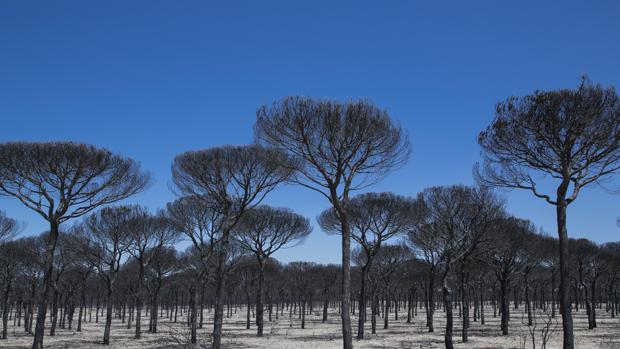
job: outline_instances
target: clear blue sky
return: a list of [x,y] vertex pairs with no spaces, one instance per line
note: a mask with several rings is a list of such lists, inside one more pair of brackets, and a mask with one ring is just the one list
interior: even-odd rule
[[[409,164],[372,189],[414,195],[426,186],[472,182],[472,165],[480,158],[475,136],[493,119],[494,103],[511,95],[525,95],[535,90],[577,86],[579,75],[586,73],[596,82],[620,87],[620,4],[616,1],[370,1],[226,1],[213,5],[203,1],[45,1],[5,0],[0,3],[0,141],[23,140],[35,141],[70,140],[95,144],[141,161],[144,168],[154,173],[156,183],[146,192],[131,200],[155,209],[175,198],[169,189],[171,160],[180,152],[225,144],[250,143],[256,108],[287,95],[304,95],[330,99],[369,98],[400,121],[411,137],[413,153]],[[615,221],[620,212],[619,198],[596,187],[585,191],[569,210],[569,235],[588,237],[599,242],[620,240]],[[303,259],[327,262],[339,262],[339,239],[316,229],[304,245],[277,254],[284,261]],[[510,211],[555,232],[554,209],[527,193],[507,193]],[[269,204],[290,207],[313,220],[328,204],[318,195],[300,188],[285,188],[271,196]],[[45,223],[14,200],[0,199],[0,209],[29,223],[25,235],[45,230]]]

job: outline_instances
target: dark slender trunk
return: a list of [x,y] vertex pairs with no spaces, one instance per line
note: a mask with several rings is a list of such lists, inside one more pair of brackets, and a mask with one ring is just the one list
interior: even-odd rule
[[399,310],[400,306],[400,295],[398,294],[393,297],[394,307],[394,315],[395,321],[398,321]]
[[462,339],[463,343],[467,343],[468,341],[469,318],[469,305],[468,292],[465,286],[462,286],[461,294],[462,314]]
[[215,278],[215,289],[214,312],[214,322],[212,344],[212,349],[221,349],[222,331],[223,322],[224,300],[225,269],[226,268],[227,250],[229,242],[230,227],[224,227],[221,240],[221,245],[218,254]]
[[461,287],[462,321],[462,339],[463,343],[468,343],[469,314],[469,307],[468,300],[469,302],[468,296],[469,298],[466,282],[467,284],[467,278],[466,273],[464,269],[465,268],[464,263],[461,267]]
[[592,303],[591,310],[591,314],[592,326],[593,328],[597,328],[596,314],[596,300],[595,296],[596,288],[596,278],[594,278],[591,283],[591,305]]
[[569,261],[568,234],[566,224],[566,214],[567,204],[564,197],[569,183],[565,183],[558,189],[557,210],[557,220],[559,240],[560,274],[560,309],[562,314],[563,340],[563,349],[574,349],[574,345],[573,322],[571,312],[571,306],[568,292],[570,279],[569,273]]
[[246,329],[250,329],[251,309],[251,303],[249,291],[247,289],[245,290],[246,296]]
[[259,271],[258,284],[258,288],[256,298],[256,316],[257,334],[258,338],[263,336],[263,323],[264,325],[263,316],[264,312],[263,305],[263,299],[262,294],[263,296],[264,272],[264,263],[260,262]]
[[141,339],[141,328],[142,308],[143,304],[142,297],[142,285],[144,278],[144,267],[140,264],[140,271],[139,271],[137,287],[136,292],[136,298],[135,311],[136,315],[135,322],[135,332],[134,339]]
[[519,289],[516,287],[513,288],[513,292],[514,302],[513,301],[514,308],[515,310],[519,309],[520,303],[520,298],[518,293]]
[[103,341],[104,346],[105,345],[109,345],[110,341],[110,336],[112,317],[113,304],[112,289],[112,285],[108,285],[108,291],[106,301],[107,310]]
[[592,315],[592,311],[593,305],[590,301],[589,295],[588,288],[585,284],[586,283],[582,283],[584,290],[584,300],[586,309],[586,313],[588,321],[588,329],[593,329]]
[[156,290],[155,290],[152,298],[151,309],[151,316],[149,324],[150,332],[153,333],[157,333],[157,327],[159,314],[158,293],[158,286],[156,286]]
[[357,339],[364,339],[364,324],[366,320],[366,280],[367,276],[368,264],[362,266],[361,271],[360,290],[358,302],[358,311],[359,315],[358,320],[358,326]]
[[556,317],[556,301],[555,297],[556,295],[555,284],[556,274],[555,276],[555,271],[552,271],[551,282],[551,305],[552,309],[551,313],[551,317],[554,318]]
[[452,300],[452,296],[447,286],[445,286],[445,280],[444,282],[444,286],[442,287],[444,302],[446,309],[446,326],[444,338],[445,348],[448,349],[454,349],[452,337],[453,337],[453,313]]
[[175,295],[174,312],[174,323],[177,323],[178,317],[178,290],[175,290]]
[[304,329],[305,329],[305,324],[306,306],[306,300],[304,296],[302,302],[302,303],[300,311],[301,311],[301,328]]
[[496,281],[493,285],[492,293],[493,311],[493,317],[496,318],[497,316],[497,296],[496,285]]
[[433,320],[434,310],[434,273],[435,272],[431,271],[429,277],[429,285],[427,299],[427,318],[428,332],[434,332],[434,324]]
[[58,302],[59,294],[56,288],[57,287],[54,287],[53,292],[52,311],[50,315],[51,315],[51,323],[49,336],[55,336],[55,331],[57,326],[58,310]]
[[482,283],[481,282],[480,293],[480,316],[481,324],[484,325],[485,323],[484,304],[484,287]]
[[28,334],[32,334],[32,326],[34,315],[34,305],[36,297],[36,282],[31,283],[31,291],[30,300],[28,306],[28,319],[24,321],[26,322],[24,324],[25,330]]
[[506,276],[504,275],[500,281],[500,301],[501,323],[501,327],[502,335],[508,335],[509,333],[508,327],[510,317],[509,296],[508,281]]
[[3,300],[3,310],[2,319],[3,325],[2,336],[2,340],[7,339],[8,323],[9,309],[8,304],[9,296],[11,291],[12,283],[11,277],[9,277],[5,288],[5,292]]
[[71,301],[68,305],[67,315],[68,317],[68,329],[71,330],[72,328],[74,314],[75,310],[75,306],[73,301]]
[[525,303],[528,319],[528,326],[532,326],[533,322],[531,306],[529,286],[529,270],[526,270],[525,275],[524,273],[525,293],[525,299],[526,305]]
[[45,257],[45,264],[43,282],[43,291],[41,295],[37,311],[37,318],[32,349],[43,349],[43,341],[47,308],[47,303],[52,281],[54,257],[54,253],[56,246],[59,233],[59,223],[55,221],[50,221],[50,229],[48,242]]
[[95,323],[97,323],[99,322],[99,318],[100,300],[100,295],[98,294],[97,296],[95,314]]
[[[18,306],[16,318],[14,318],[14,326],[20,327],[21,325],[22,311],[26,308],[22,300],[20,300]],[[15,321],[16,319],[16,323]]]
[[77,332],[81,332],[82,323],[82,319],[85,314],[86,292],[86,286],[85,282],[83,286],[82,284],[81,295],[80,305],[79,314],[77,328]]
[[479,310],[478,305],[478,296],[476,292],[476,288],[474,286],[472,290],[473,291],[472,302],[471,302],[473,305],[473,321],[476,322],[478,321],[478,314]]
[[198,328],[202,330],[204,323],[204,304],[205,298],[204,296],[206,284],[205,282],[201,282],[201,286],[199,296],[199,309],[198,313],[199,315],[199,319]]
[[575,280],[575,284],[573,288],[575,304],[575,311],[578,312],[580,308],[580,295],[579,288],[577,285],[578,280]]
[[31,305],[34,301],[34,298],[31,298],[27,303],[24,309],[24,332],[29,333],[30,333],[29,322],[29,320],[31,316],[32,311],[31,309]]
[[134,307],[133,305],[129,305],[129,313],[127,317],[127,329],[131,329],[132,324],[134,316]]
[[198,304],[197,293],[197,287],[196,283],[200,281],[196,281],[190,288],[190,329],[191,332],[190,337],[190,342],[195,345],[197,341],[197,308]]
[[340,313],[342,321],[343,349],[353,349],[350,313],[350,300],[351,288],[350,265],[350,229],[347,215],[342,210],[339,213],[341,221],[342,243],[342,271],[341,304],[341,309]]
[[372,299],[371,310],[371,332],[372,334],[376,334],[376,319],[377,309],[378,303],[376,294],[374,289],[374,287],[371,295]]
[[[325,290],[323,294],[323,308],[322,321],[323,323],[327,322],[328,316],[329,299],[327,290]],[[277,310],[276,312],[276,319],[277,317]],[[277,307],[277,302],[276,305]]]
[[386,290],[386,291],[384,299],[384,329],[388,329],[389,323],[390,300],[389,297],[389,291]]
[[410,289],[407,296],[407,323],[411,323],[412,313],[413,294],[413,290]]

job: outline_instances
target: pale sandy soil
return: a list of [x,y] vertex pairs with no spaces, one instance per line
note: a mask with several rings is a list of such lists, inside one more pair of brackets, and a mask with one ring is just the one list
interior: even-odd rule
[[[306,317],[306,329],[300,329],[300,321],[294,314],[292,324],[286,312],[284,317],[270,323],[266,322],[264,338],[256,338],[254,323],[251,330],[245,330],[245,312],[241,308],[233,317],[225,320],[224,331],[224,348],[292,348],[296,349],[315,348],[341,348],[339,317],[337,313],[330,313],[330,322],[323,324],[318,312]],[[399,321],[394,321],[391,314],[389,329],[383,330],[383,319],[378,319],[377,335],[370,335],[370,322],[367,323],[367,339],[354,341],[355,348],[443,348],[443,332],[444,320],[442,311],[437,311],[435,319],[435,333],[427,333],[424,312],[421,308],[411,324],[406,323],[406,314],[401,314]],[[492,318],[492,309],[486,308],[486,324],[481,326],[479,322],[471,322],[469,343],[461,343],[461,322],[457,319],[455,323],[454,343],[456,348],[533,348],[528,333],[527,327],[522,324],[522,309],[513,311],[510,326],[511,335],[501,336],[499,328],[499,317]],[[185,344],[189,333],[183,323],[173,324],[162,318],[157,334],[144,333],[141,340],[133,340],[133,330],[129,330],[118,319],[114,319],[113,324],[110,348],[190,348]],[[602,310],[598,311],[598,329],[587,330],[587,321],[584,310],[574,314],[576,341],[576,348],[582,349],[599,348],[609,349],[620,348],[620,318],[612,319]],[[45,336],[45,348],[107,348],[100,344],[103,331],[103,322],[98,324],[85,322],[82,334],[73,330],[58,329],[55,337]],[[11,321],[9,329],[9,339],[4,341],[0,340],[0,348],[25,348],[30,346],[33,337],[24,334],[22,328],[13,328]],[[199,343],[196,348],[208,348],[209,334],[212,324],[207,322],[204,328],[199,330]],[[546,348],[561,348],[561,324],[558,329]],[[537,333],[536,348],[541,348],[540,333]],[[210,321],[212,313],[205,313],[206,319]],[[525,347],[521,343],[525,338],[526,342]],[[541,326],[539,319],[538,332]],[[356,324],[356,316],[352,322]],[[356,325],[353,330],[356,335]]]

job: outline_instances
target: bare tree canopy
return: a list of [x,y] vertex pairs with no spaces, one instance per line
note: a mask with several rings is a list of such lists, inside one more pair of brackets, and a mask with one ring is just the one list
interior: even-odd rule
[[192,242],[193,246],[200,255],[200,259],[205,267],[211,262],[214,250],[220,241],[221,235],[222,214],[211,208],[205,200],[195,196],[186,196],[167,204],[166,209],[166,217],[176,230],[182,233]]
[[521,97],[511,97],[497,105],[495,121],[479,135],[478,141],[482,149],[484,164],[475,168],[478,179],[486,185],[499,187],[527,189],[539,197],[554,205],[558,203],[553,194],[544,193],[536,182],[536,175],[547,175],[573,188],[565,200],[568,205],[576,199],[580,190],[587,185],[604,179],[620,170],[620,101],[614,87],[604,88],[599,85],[593,85],[585,76],[577,89],[565,89],[554,91],[537,91],[532,95]]
[[[511,97],[497,104],[495,120],[478,138],[484,160],[483,165],[475,164],[475,175],[481,184],[496,187],[525,189],[556,207],[560,256],[560,304],[563,320],[564,349],[574,349],[572,318],[568,296],[569,271],[568,266],[569,250],[566,223],[566,209],[577,197],[582,188],[593,183],[600,183],[620,170],[620,100],[613,87],[605,88],[591,83],[587,77],[583,77],[578,88],[552,91],[536,91],[532,95],[521,97]],[[550,177],[556,182],[555,193],[544,192],[542,183],[537,183],[537,176]]]
[[312,230],[308,219],[288,209],[276,208],[264,205],[262,205],[247,211],[235,229],[235,238],[242,248],[257,255],[260,263],[277,251],[285,246],[289,247],[293,244],[297,244],[302,242],[304,238],[310,234]]
[[484,188],[469,187],[462,185],[441,187],[433,187],[426,189],[418,195],[417,215],[418,219],[417,223],[408,236],[413,248],[418,251],[419,257],[429,260],[445,260],[448,256],[454,262],[485,241],[489,240],[489,233],[495,221],[503,215],[503,202],[492,192]]
[[84,144],[68,142],[36,143],[16,142],[0,144],[0,194],[16,197],[25,205],[48,220],[56,220],[60,223],[87,213],[98,207],[124,199],[142,191],[149,185],[150,175],[140,171],[138,162],[114,154],[107,150]]
[[[412,228],[416,221],[416,200],[391,193],[365,193],[354,197],[349,200],[346,207],[348,213],[352,239],[366,249],[372,249],[380,246],[380,244],[399,234],[407,233]],[[320,226],[326,233],[341,234],[341,224],[335,209],[329,208],[320,214],[317,219]]]
[[295,160],[293,169],[296,173],[294,182],[317,192],[326,197],[333,206],[341,220],[342,234],[342,266],[341,311],[343,338],[343,348],[348,349],[353,348],[350,317],[348,312],[350,301],[350,233],[346,205],[351,191],[365,188],[379,181],[392,170],[401,167],[408,159],[410,152],[409,140],[399,125],[393,121],[387,113],[367,101],[352,101],[345,103],[301,97],[287,97],[280,101],[260,108],[257,112],[257,119],[254,129],[257,142],[271,146],[288,154]]
[[0,243],[6,240],[9,240],[19,233],[23,226],[16,220],[7,216],[4,211],[0,210]]
[[132,240],[132,236],[129,225],[129,222],[140,217],[144,214],[143,208],[137,205],[125,205],[119,206],[107,207],[93,213],[85,218],[82,225],[76,225],[77,232],[81,234],[86,238],[84,241],[88,241],[93,244],[96,248],[87,250],[90,252],[90,260],[93,265],[101,271],[102,275],[107,275],[108,272],[113,272],[119,269],[123,261],[123,256],[127,254],[131,246]]
[[128,251],[131,256],[137,259],[143,259],[145,266],[148,265],[149,259],[155,255],[152,253],[167,246],[174,245],[178,240],[179,236],[179,232],[169,219],[165,216],[163,211],[155,215],[151,214],[146,208],[138,206],[136,209],[137,213],[126,221],[126,228],[129,233],[130,239],[130,243]]
[[530,221],[513,217],[507,217],[497,222],[497,228],[491,239],[491,248],[486,254],[492,264],[497,265],[506,263],[515,268],[519,268],[519,264],[525,261],[527,252],[528,240],[532,239],[535,233],[535,228]]
[[330,190],[342,184],[341,195],[376,183],[392,170],[399,168],[408,160],[410,149],[408,138],[400,127],[389,116],[386,111],[381,110],[367,101],[352,101],[345,104],[333,101],[318,100],[302,97],[288,97],[270,106],[264,106],[258,109],[255,130],[257,140],[261,143],[269,145],[281,150],[300,160],[294,163],[300,175],[296,179],[297,183],[318,191],[332,201]]
[[184,195],[193,195],[208,201],[210,206],[223,214],[227,214],[234,211],[241,212],[250,206],[260,203],[264,197],[281,183],[289,179],[293,171],[290,158],[285,154],[275,149],[254,145],[249,146],[227,146],[198,151],[189,151],[176,157],[172,167],[173,182],[177,190]]

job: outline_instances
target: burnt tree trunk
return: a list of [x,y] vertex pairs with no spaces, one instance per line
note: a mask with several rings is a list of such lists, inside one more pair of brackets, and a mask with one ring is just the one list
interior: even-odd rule
[[506,276],[502,276],[502,278],[500,281],[500,303],[501,323],[501,327],[502,335],[508,335],[509,333],[508,327],[510,317],[509,296],[509,292],[508,281]]
[[43,289],[38,306],[37,313],[37,318],[32,349],[43,349],[43,341],[47,308],[47,303],[52,281],[54,258],[54,254],[59,234],[59,222],[51,220],[50,223],[49,239],[47,245],[45,256],[45,262],[43,282]]
[[8,323],[9,312],[8,301],[12,286],[12,282],[11,277],[9,277],[5,288],[5,292],[3,300],[3,308],[2,306],[3,311],[2,318],[3,325],[2,336],[2,340],[7,339]]
[[263,315],[264,317],[263,298],[264,276],[264,264],[259,261],[259,265],[258,288],[256,298],[256,316],[257,334],[258,338],[263,336],[263,330],[264,322]]
[[566,214],[567,204],[565,200],[566,193],[569,183],[565,180],[558,189],[558,198],[556,202],[557,219],[559,242],[560,272],[560,308],[562,317],[563,337],[563,349],[574,349],[574,345],[573,322],[571,312],[571,305],[568,292],[570,279],[569,264],[568,234],[566,224]]
[[451,293],[447,286],[446,286],[444,282],[442,289],[445,307],[446,307],[446,327],[444,337],[445,349],[454,349],[452,337],[453,337],[453,316],[452,297]]
[[112,317],[113,303],[112,290],[112,286],[110,283],[108,286],[108,291],[106,301],[107,310],[106,315],[106,319],[104,331],[103,344],[105,345],[109,345],[110,341],[110,336]]
[[212,343],[212,349],[221,349],[222,329],[223,323],[224,297],[225,271],[227,255],[227,250],[229,242],[230,227],[225,227],[222,233],[220,250],[218,251],[216,272],[215,277],[215,284],[214,317],[214,323]]
[[358,303],[359,309],[358,325],[357,338],[362,340],[364,337],[364,326],[366,319],[366,280],[368,273],[368,269],[369,265],[367,264],[362,266],[361,271],[360,290]]

